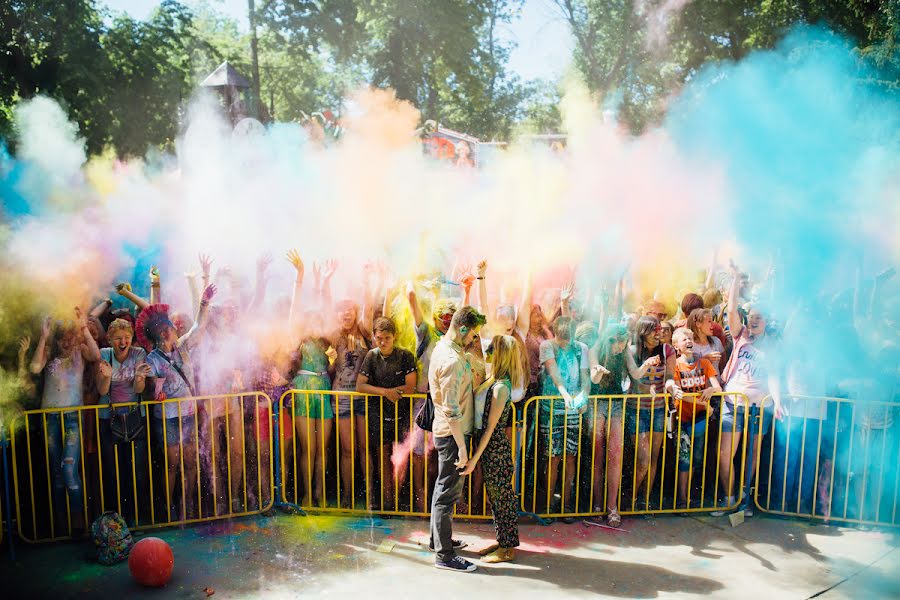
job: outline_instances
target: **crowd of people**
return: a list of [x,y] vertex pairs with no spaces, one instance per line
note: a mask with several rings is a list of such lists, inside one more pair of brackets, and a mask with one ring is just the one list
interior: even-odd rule
[[[752,515],[754,476],[762,460],[771,474],[765,502],[784,513],[830,515],[834,504],[843,502],[842,519],[877,520],[897,509],[896,467],[877,459],[897,452],[893,383],[865,396],[869,380],[826,382],[822,366],[781,352],[783,332],[761,301],[769,281],[754,283],[732,263],[717,287],[717,267],[673,311],[658,299],[639,297],[621,277],[611,294],[579,292],[573,281],[558,288],[550,307],[540,305],[528,276],[516,303],[495,302],[486,261],[446,278],[393,281],[384,265],[366,266],[361,297],[332,300],[331,281],[339,265],[331,260],[313,265],[313,306],[303,306],[306,267],[297,250],[286,254],[295,274],[292,297],[265,305],[268,256],[259,259],[253,296],[244,298],[234,276],[224,269],[213,282],[210,257],[199,256],[200,276],[188,276],[191,304],[175,310],[164,302],[159,270],[151,269],[148,300],[122,282],[114,290],[133,307],[117,308],[110,297],[89,311],[75,307],[72,322],[44,321],[33,349],[29,335],[20,340],[19,369],[22,382],[46,412],[27,415],[28,450],[35,466],[45,459],[54,530],[79,534],[89,517],[113,506],[132,523],[197,519],[205,516],[250,512],[270,504],[273,424],[281,429],[285,498],[305,507],[332,505],[381,512],[432,513],[432,541],[439,567],[467,571],[475,567],[457,555],[450,518],[458,501],[476,508],[485,489],[497,531],[497,546],[485,560],[511,561],[519,542],[516,522],[520,495],[541,514],[594,514],[593,521],[619,528],[623,512],[653,512],[669,501],[677,512],[708,503]],[[897,381],[897,350],[888,343],[871,354],[886,381]],[[869,400],[863,408],[825,400],[826,395]],[[673,497],[660,481],[672,470]],[[474,494],[461,498],[466,475]],[[145,515],[158,507],[168,518]],[[275,421],[269,397],[282,412]],[[672,461],[659,457],[668,446]],[[623,508],[623,486],[631,492]]]

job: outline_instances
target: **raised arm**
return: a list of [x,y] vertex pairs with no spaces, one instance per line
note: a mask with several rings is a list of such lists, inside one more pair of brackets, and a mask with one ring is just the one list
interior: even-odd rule
[[459,283],[463,286],[464,294],[463,305],[468,305],[470,301],[471,290],[475,281],[475,277],[471,273],[467,273],[462,276]]
[[740,287],[740,271],[732,260],[730,263],[730,271],[732,279],[727,302],[728,322],[730,333],[733,339],[737,339],[741,334],[743,326],[740,314],[739,299],[738,295]]
[[161,302],[160,273],[158,267],[152,265],[149,273],[150,279],[150,304],[157,304]]
[[384,290],[384,294],[382,306],[382,316],[388,318],[392,318],[393,314],[393,298],[395,291],[391,285],[386,285]]
[[25,335],[19,339],[17,358],[17,362],[18,376],[27,378],[28,376],[27,353],[31,344],[31,336]]
[[31,341],[31,337],[26,335],[19,340],[18,349],[18,370],[17,372],[20,383],[26,395],[32,398],[36,392],[36,388],[30,374],[27,362],[27,353],[30,347]]
[[266,278],[266,272],[269,266],[272,262],[272,256],[269,252],[259,257],[257,261],[254,296],[249,307],[250,310],[256,310],[264,304],[265,300],[267,279]]
[[90,317],[99,318],[103,316],[112,306],[112,301],[110,298],[106,298],[100,303],[91,310],[89,314]]
[[150,303],[132,292],[131,284],[122,282],[115,286],[118,294],[132,302],[141,310],[146,309],[150,304]]
[[622,314],[622,308],[624,303],[625,285],[625,275],[624,271],[616,283],[611,304],[609,307],[609,315],[615,319],[620,321]]
[[43,319],[41,330],[41,335],[38,341],[30,366],[31,373],[36,375],[41,373],[46,365],[49,353],[49,339],[52,331],[53,323],[52,317],[48,316]]
[[83,343],[79,345],[83,359],[88,362],[95,362],[100,360],[100,350],[91,334],[87,324],[87,318],[79,307],[75,307],[75,322],[77,327],[83,338]]
[[359,327],[367,334],[371,337],[374,318],[374,308],[376,303],[375,299],[381,286],[372,283],[374,266],[370,263],[364,266],[363,275],[363,301],[358,318]]
[[601,336],[605,327],[606,329],[607,324],[609,309],[608,310],[610,299],[605,284],[601,289],[599,295],[598,331]]
[[301,296],[304,273],[304,265],[298,252],[296,249],[291,249],[286,256],[289,262],[294,266],[296,273],[295,282],[289,311],[288,322],[289,331],[293,333],[295,330],[297,316],[300,311]]
[[185,333],[179,340],[179,346],[193,343],[197,336],[202,334],[205,329],[208,322],[209,308],[210,303],[217,291],[215,284],[210,284],[204,291],[201,298],[199,310],[197,314],[197,318],[190,330]]
[[573,279],[565,283],[560,290],[560,295],[561,311],[563,316],[570,317],[572,316],[570,304],[574,291],[575,284]]
[[521,332],[527,336],[530,326],[533,284],[532,279],[532,273],[530,269],[526,273],[525,281],[522,292],[519,309],[517,317],[517,323]]
[[406,290],[407,298],[414,320],[415,326],[420,327],[424,319],[417,297],[413,283],[409,282]]
[[478,310],[483,314],[486,315],[488,323],[492,320],[493,311],[489,310],[488,303],[488,296],[485,277],[486,277],[487,265],[487,260],[481,260],[477,266],[477,275],[476,280],[478,300],[477,305]]
[[717,263],[718,253],[718,249],[714,249],[710,265],[708,267],[706,279],[704,284],[706,289],[713,288],[715,281],[715,275],[718,267]]
[[329,259],[323,263],[322,277],[321,296],[326,314],[331,314],[333,307],[333,300],[331,282],[334,275],[338,267],[338,262],[334,259]]
[[192,311],[192,315],[196,316],[199,311],[200,291],[198,286],[196,273],[186,271],[185,276],[191,300]]

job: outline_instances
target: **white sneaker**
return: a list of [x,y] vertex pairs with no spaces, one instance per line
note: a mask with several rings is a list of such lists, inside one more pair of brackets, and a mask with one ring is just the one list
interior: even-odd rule
[[729,511],[727,509],[735,504],[735,496],[729,496],[719,502],[719,506],[720,508],[710,513],[711,516],[716,517],[725,516]]

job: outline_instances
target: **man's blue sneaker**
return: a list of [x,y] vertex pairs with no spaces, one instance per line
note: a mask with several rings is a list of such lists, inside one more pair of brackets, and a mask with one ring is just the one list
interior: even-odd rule
[[476,565],[458,556],[456,556],[446,561],[441,561],[439,560],[435,562],[435,568],[461,572],[472,572],[477,569]]

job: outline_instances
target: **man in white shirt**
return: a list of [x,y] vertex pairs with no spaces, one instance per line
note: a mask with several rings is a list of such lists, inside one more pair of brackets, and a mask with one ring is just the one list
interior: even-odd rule
[[439,460],[438,473],[432,498],[431,536],[436,555],[435,567],[443,569],[465,572],[475,571],[475,565],[456,555],[454,545],[461,547],[452,540],[452,513],[462,491],[461,471],[468,461],[467,440],[474,428],[473,371],[465,351],[486,321],[485,317],[471,306],[464,306],[455,313],[447,333],[438,343],[431,356],[428,377],[435,410],[432,430]]

